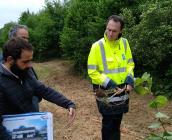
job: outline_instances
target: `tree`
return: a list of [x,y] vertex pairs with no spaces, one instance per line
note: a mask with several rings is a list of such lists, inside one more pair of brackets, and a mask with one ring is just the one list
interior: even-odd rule
[[70,1],[66,17],[65,18],[65,24],[62,33],[60,37],[61,43],[60,47],[62,48],[64,56],[74,60],[75,65],[75,69],[81,72],[81,71],[86,70],[86,69],[87,63],[86,65],[89,49],[94,40],[95,39],[91,37],[90,34],[93,34],[91,30],[90,29],[90,23],[93,22],[95,16],[97,12],[96,13],[96,8],[95,8],[97,3],[93,1],[71,0],[73,1]]
[[[163,92],[166,93],[166,91],[171,91],[172,87],[172,83],[168,81],[171,79],[172,75],[172,62],[168,59],[172,57],[172,45],[170,39],[171,37],[172,39],[172,17],[170,16],[172,12],[171,5],[172,7],[172,0],[168,0],[166,1],[161,1],[163,2],[157,1],[147,2],[142,6],[144,10],[143,11],[142,15],[140,17],[141,21],[130,29],[130,32],[126,33],[130,36],[131,40],[131,44],[133,47],[133,52],[135,60],[136,66],[136,70],[137,74],[142,73],[143,69],[145,72],[145,70],[149,72],[153,75],[156,86],[161,85],[156,89],[161,90],[159,89],[167,90]],[[171,96],[171,92],[169,92],[169,96]],[[159,87],[161,86],[162,88]]]
[[30,35],[30,41],[34,46],[35,50],[33,51],[35,52],[34,59],[37,60],[46,60],[50,58],[56,57],[60,57],[61,55],[61,51],[59,45],[59,35],[63,28],[64,20],[65,6],[63,5],[59,2],[54,1],[52,2],[46,1],[46,7],[37,13],[38,14],[30,13],[29,11],[23,12],[20,18],[19,22],[20,24],[24,24],[28,26]]
[[1,49],[4,44],[8,39],[8,35],[10,28],[16,24],[17,23],[12,22],[8,22],[10,23],[5,24],[3,28],[0,29],[0,45]]

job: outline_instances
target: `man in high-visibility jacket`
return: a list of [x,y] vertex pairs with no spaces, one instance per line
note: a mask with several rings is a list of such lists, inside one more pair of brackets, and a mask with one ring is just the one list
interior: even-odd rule
[[[124,26],[124,22],[118,15],[113,15],[108,18],[105,33],[103,38],[93,44],[88,57],[88,74],[92,81],[94,91],[100,88],[104,90],[114,89],[118,95],[113,96],[113,99],[107,104],[97,98],[97,102],[99,111],[102,115],[103,119],[102,120],[102,140],[120,140],[120,126],[122,119],[124,113],[128,112],[129,93],[132,89],[134,85],[134,79],[133,81],[134,73],[133,74],[134,64],[132,55],[128,41],[124,38],[122,38],[122,30]],[[118,101],[122,101],[124,98],[125,100],[121,105],[114,104]]]

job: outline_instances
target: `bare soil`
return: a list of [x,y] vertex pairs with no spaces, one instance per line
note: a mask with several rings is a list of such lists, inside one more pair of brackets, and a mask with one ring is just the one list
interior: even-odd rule
[[[63,60],[54,60],[49,62],[39,63],[35,63],[34,67],[39,75],[41,75],[40,79],[47,85],[57,90],[62,93],[68,98],[72,100],[76,103],[77,109],[77,115],[74,123],[70,127],[66,127],[68,120],[68,111],[58,106],[43,100],[40,104],[41,111],[48,111],[53,113],[54,129],[54,140],[101,140],[101,116],[98,111],[94,96],[92,92],[92,87],[89,81],[73,73],[72,66],[71,62]],[[148,102],[153,98],[151,95],[147,96],[142,96],[132,93],[130,96],[130,111],[125,114],[122,122],[121,129],[122,140],[143,140],[150,132],[147,126],[152,122],[156,122],[154,115],[155,111],[149,108],[148,107]],[[172,102],[170,102],[169,105],[159,111],[166,113],[172,118]],[[167,128],[168,130],[172,131],[172,125],[168,125]],[[49,71],[44,74],[44,70],[48,70]]]

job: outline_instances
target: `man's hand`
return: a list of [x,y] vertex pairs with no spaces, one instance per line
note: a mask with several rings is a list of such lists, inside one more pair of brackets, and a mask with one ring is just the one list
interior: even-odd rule
[[76,110],[73,108],[69,108],[69,120],[67,126],[70,126],[74,121],[76,114]]
[[125,86],[122,88],[117,87],[115,92],[115,96],[117,94],[119,94],[125,91],[126,90],[126,86]]
[[130,93],[132,91],[133,87],[131,85],[127,85],[126,88],[126,90],[124,90],[128,93]]
[[72,124],[74,121],[76,114],[76,109],[71,107],[71,108],[68,109],[69,113],[68,114],[68,120],[67,124],[62,128],[65,129],[72,125]]
[[96,97],[105,97],[106,96],[103,89],[99,88],[95,90],[95,93]]

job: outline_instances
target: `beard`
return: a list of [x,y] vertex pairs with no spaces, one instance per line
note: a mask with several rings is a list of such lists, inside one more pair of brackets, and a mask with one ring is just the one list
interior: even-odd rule
[[11,67],[10,69],[12,73],[13,73],[19,77],[20,79],[24,79],[28,72],[29,68],[21,69],[15,62]]

